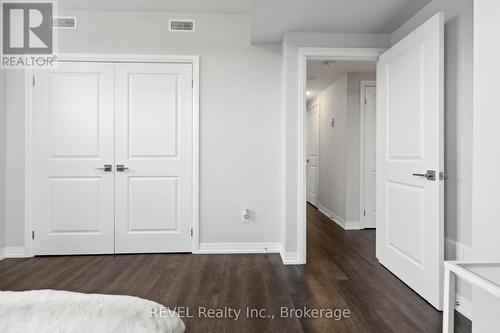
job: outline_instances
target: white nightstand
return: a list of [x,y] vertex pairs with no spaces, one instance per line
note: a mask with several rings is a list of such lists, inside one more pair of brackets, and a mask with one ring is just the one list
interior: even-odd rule
[[444,284],[444,298],[443,321],[443,333],[453,333],[454,329],[455,290],[455,286],[457,277],[492,294],[500,298],[500,263],[482,263],[451,261],[445,261],[444,270],[445,279]]

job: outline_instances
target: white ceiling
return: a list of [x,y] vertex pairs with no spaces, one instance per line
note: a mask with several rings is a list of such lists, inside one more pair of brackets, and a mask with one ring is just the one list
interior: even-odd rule
[[163,11],[185,13],[208,13],[239,14],[248,13],[251,17],[251,44],[281,43],[285,32],[325,32],[348,33],[391,33],[398,27],[432,0],[59,0],[59,8],[66,9],[108,11]]
[[217,13],[230,14],[249,13],[251,0],[58,0],[59,8],[67,9],[86,10],[109,11],[160,11],[192,13]]
[[341,78],[344,74],[349,73],[372,72],[376,71],[376,62],[346,61],[329,62],[329,67],[324,65],[325,61],[307,61],[307,93],[308,91],[307,100],[312,99],[336,81]]
[[282,41],[284,32],[325,32],[348,33],[391,33],[432,0],[253,0],[251,34],[252,44],[267,43],[277,43]]

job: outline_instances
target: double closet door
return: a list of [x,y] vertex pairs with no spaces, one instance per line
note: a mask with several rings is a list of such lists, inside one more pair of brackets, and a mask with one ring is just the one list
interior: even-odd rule
[[82,63],[59,63],[56,69],[36,72],[33,105],[34,140],[33,163],[33,198],[34,253],[39,255],[171,252],[191,252],[192,198],[192,64],[140,63]]

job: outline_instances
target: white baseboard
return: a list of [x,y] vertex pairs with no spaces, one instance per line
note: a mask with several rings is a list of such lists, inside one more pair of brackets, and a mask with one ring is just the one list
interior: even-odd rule
[[360,221],[347,221],[346,220],[344,229],[347,230],[359,230],[363,229],[361,227]]
[[0,249],[0,260],[1,260],[8,258],[24,258],[25,256],[25,248],[23,247],[5,247]]
[[[446,260],[450,260],[465,261],[473,259],[472,254],[472,247],[469,246],[451,239],[445,238],[445,256]],[[471,300],[462,295],[457,292],[456,297],[457,304],[455,308],[457,311],[470,320],[472,320],[472,304]],[[459,280],[457,282],[460,286],[462,281]]]
[[319,204],[318,206],[318,210],[327,217],[338,225],[343,228],[345,228],[345,222],[344,218],[341,217],[331,211],[327,208]]
[[286,252],[282,249],[280,252],[281,258],[284,265],[297,265],[301,264],[299,261],[299,256],[298,252]]
[[204,254],[241,254],[264,253],[280,253],[281,245],[280,243],[271,243],[249,242],[242,242],[238,243],[200,243],[199,250],[195,253]]
[[318,205],[318,198],[316,197],[310,196],[312,195],[307,194],[307,199],[306,197],[307,202],[308,202],[314,206],[317,207]]
[[345,221],[345,219],[339,216],[331,211],[325,207],[321,205],[318,205],[318,210],[327,217],[345,230],[360,230],[361,226],[360,221]]

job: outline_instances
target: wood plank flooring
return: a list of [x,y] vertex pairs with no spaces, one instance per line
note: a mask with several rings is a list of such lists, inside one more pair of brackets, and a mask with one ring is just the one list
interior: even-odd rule
[[[375,257],[375,231],[371,230],[345,232],[310,205],[308,211],[308,264],[304,266],[283,266],[278,254],[232,255],[151,254],[141,255],[77,256],[42,257],[23,259],[7,259],[0,262],[0,290],[58,289],[91,293],[124,294],[137,296],[153,300],[170,307],[188,307],[193,318],[184,318],[188,332],[394,332],[398,333],[441,332],[441,314],[379,264]],[[341,319],[279,318],[281,308],[350,309],[350,318]],[[238,320],[197,318],[198,311],[207,308],[216,309],[226,307],[244,310]],[[457,332],[471,332],[470,322],[461,316],[457,316]],[[248,318],[244,312],[249,308],[266,310],[260,314],[267,318]]]

